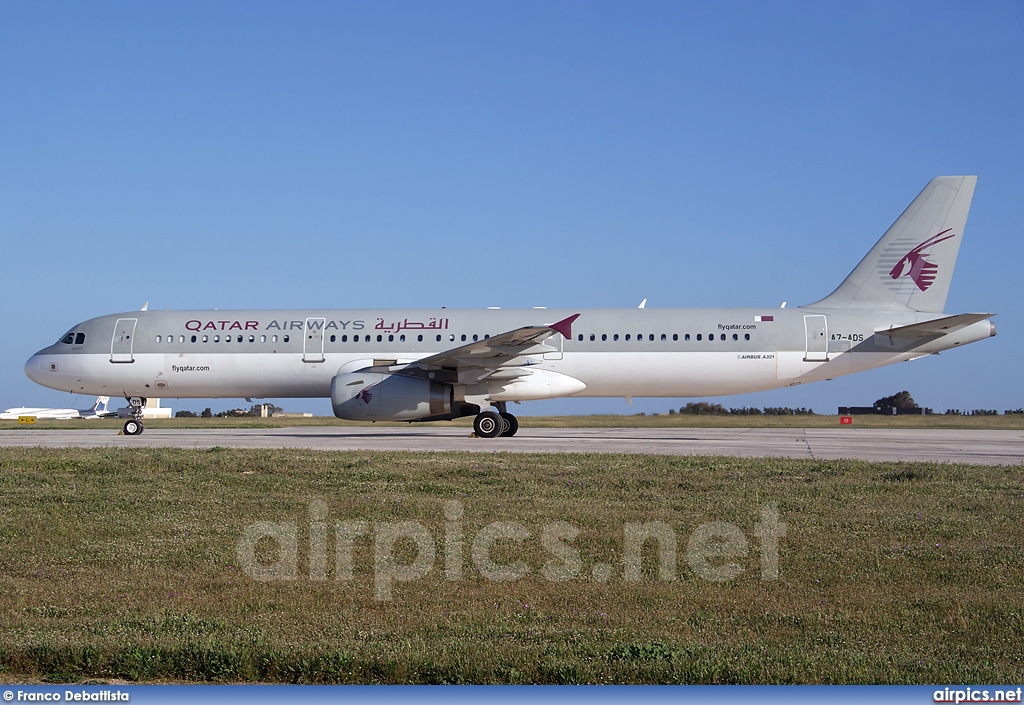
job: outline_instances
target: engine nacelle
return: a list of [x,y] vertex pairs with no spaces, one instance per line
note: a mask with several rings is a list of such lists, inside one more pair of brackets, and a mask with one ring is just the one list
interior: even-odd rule
[[431,381],[423,378],[377,372],[338,373],[332,380],[331,391],[332,406],[336,417],[349,420],[414,421],[430,417],[447,416],[452,414],[453,389],[451,385]]

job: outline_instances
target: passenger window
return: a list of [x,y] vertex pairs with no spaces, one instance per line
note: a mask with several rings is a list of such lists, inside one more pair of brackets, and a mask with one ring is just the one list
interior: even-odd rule
[[423,336],[424,335],[420,334],[417,336],[417,340],[418,342],[422,342],[423,340]]
[[721,341],[725,341],[726,340],[726,336],[724,333],[720,335],[720,339]]
[[[667,341],[667,335],[665,334],[661,334],[661,341]],[[652,338],[653,340],[653,335]]]
[[364,342],[369,342],[371,341],[371,337],[370,335],[366,335],[364,339]]
[[383,339],[382,335],[377,335],[376,337],[378,344],[380,341],[381,343]]
[[454,342],[455,340],[455,334],[450,334],[449,336],[449,340],[450,342]]
[[[655,339],[655,335],[653,334],[649,334],[649,341],[654,341]],[[661,337],[662,340],[665,340],[665,336],[664,333]]]
[[478,341],[478,334],[473,334],[472,338],[474,342]]
[[202,342],[206,343],[210,340],[209,339],[208,335],[204,335],[202,339]]
[[[255,337],[254,335],[250,335],[248,341],[248,342],[253,343],[255,342]],[[332,343],[333,341],[334,335],[333,337],[332,335]]]
[[218,343],[220,342],[220,338],[219,335],[215,335],[213,341],[213,342]]
[[399,338],[400,343],[401,342],[405,342],[406,340],[406,336],[403,334],[401,334]]
[[618,341],[619,337],[619,335],[617,334],[613,334],[613,341]]
[[696,340],[699,341],[703,340],[702,339],[702,334],[697,334],[696,336]]
[[336,335],[332,334],[330,337],[330,341],[331,343],[335,343],[336,341]]
[[691,339],[690,334],[685,334],[684,340],[687,341],[688,341]]
[[601,339],[603,341],[607,341],[607,334],[602,334]]
[[390,342],[394,342],[394,335],[392,334],[388,336],[388,341]]
[[745,340],[749,341],[750,339],[750,334],[745,334],[744,337]]
[[155,342],[157,343],[161,343],[162,341],[162,337],[161,335],[157,335],[155,338]]
[[468,339],[467,338],[466,334],[462,334],[461,337],[461,341],[464,342]]
[[[278,337],[277,335],[273,335],[271,341],[272,339],[272,343],[277,343],[278,341]],[[215,341],[216,343],[216,338]]]
[[436,341],[439,342],[442,340],[442,337],[439,333],[436,337]]
[[678,334],[673,334],[672,339],[674,341],[678,341]]
[[260,336],[260,342],[262,343],[266,343],[267,339],[267,337],[265,334]]
[[243,341],[243,337],[242,335],[238,335],[237,337],[237,341],[238,343],[242,343]]
[[590,341],[595,341],[596,339],[596,335],[594,334],[590,334]]
[[197,336],[193,335],[191,337],[191,341],[192,343],[196,343],[197,341]]
[[631,337],[630,334],[625,334],[624,340],[626,341],[630,341]]
[[284,344],[285,343],[288,343],[290,340],[290,335],[286,334],[287,335],[284,335],[282,340]]
[[180,336],[179,337],[179,343],[184,343],[185,341],[185,337],[186,336],[182,335]]
[[732,338],[735,341],[739,340],[738,339],[738,334],[733,333]]

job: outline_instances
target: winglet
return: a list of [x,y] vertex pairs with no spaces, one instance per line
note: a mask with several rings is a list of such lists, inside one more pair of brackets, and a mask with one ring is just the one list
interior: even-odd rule
[[570,316],[558,322],[552,324],[548,327],[564,336],[563,337],[567,339],[571,338],[571,324],[581,315],[577,313]]

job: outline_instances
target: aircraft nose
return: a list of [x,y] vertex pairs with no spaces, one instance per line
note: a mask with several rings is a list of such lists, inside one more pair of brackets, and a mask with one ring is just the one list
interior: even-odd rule
[[46,373],[45,363],[41,355],[38,353],[31,356],[25,364],[24,369],[26,376],[36,383],[46,386],[44,379],[45,371]]

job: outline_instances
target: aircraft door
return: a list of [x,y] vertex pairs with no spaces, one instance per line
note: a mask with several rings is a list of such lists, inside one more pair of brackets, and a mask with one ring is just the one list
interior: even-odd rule
[[543,343],[544,346],[553,348],[550,352],[544,352],[543,357],[544,360],[563,360],[563,350],[564,338],[561,334],[557,334],[553,337],[557,338],[557,343],[552,343],[552,339],[549,339]]
[[313,363],[321,363],[325,361],[324,350],[324,333],[326,318],[307,318],[305,321],[304,334],[303,361]]
[[130,363],[134,362],[133,351],[134,334],[137,322],[136,318],[117,319],[112,338],[110,362],[115,363]]
[[804,315],[805,324],[806,350],[804,361],[811,362],[819,362],[828,361],[828,343],[827,320],[826,315]]

